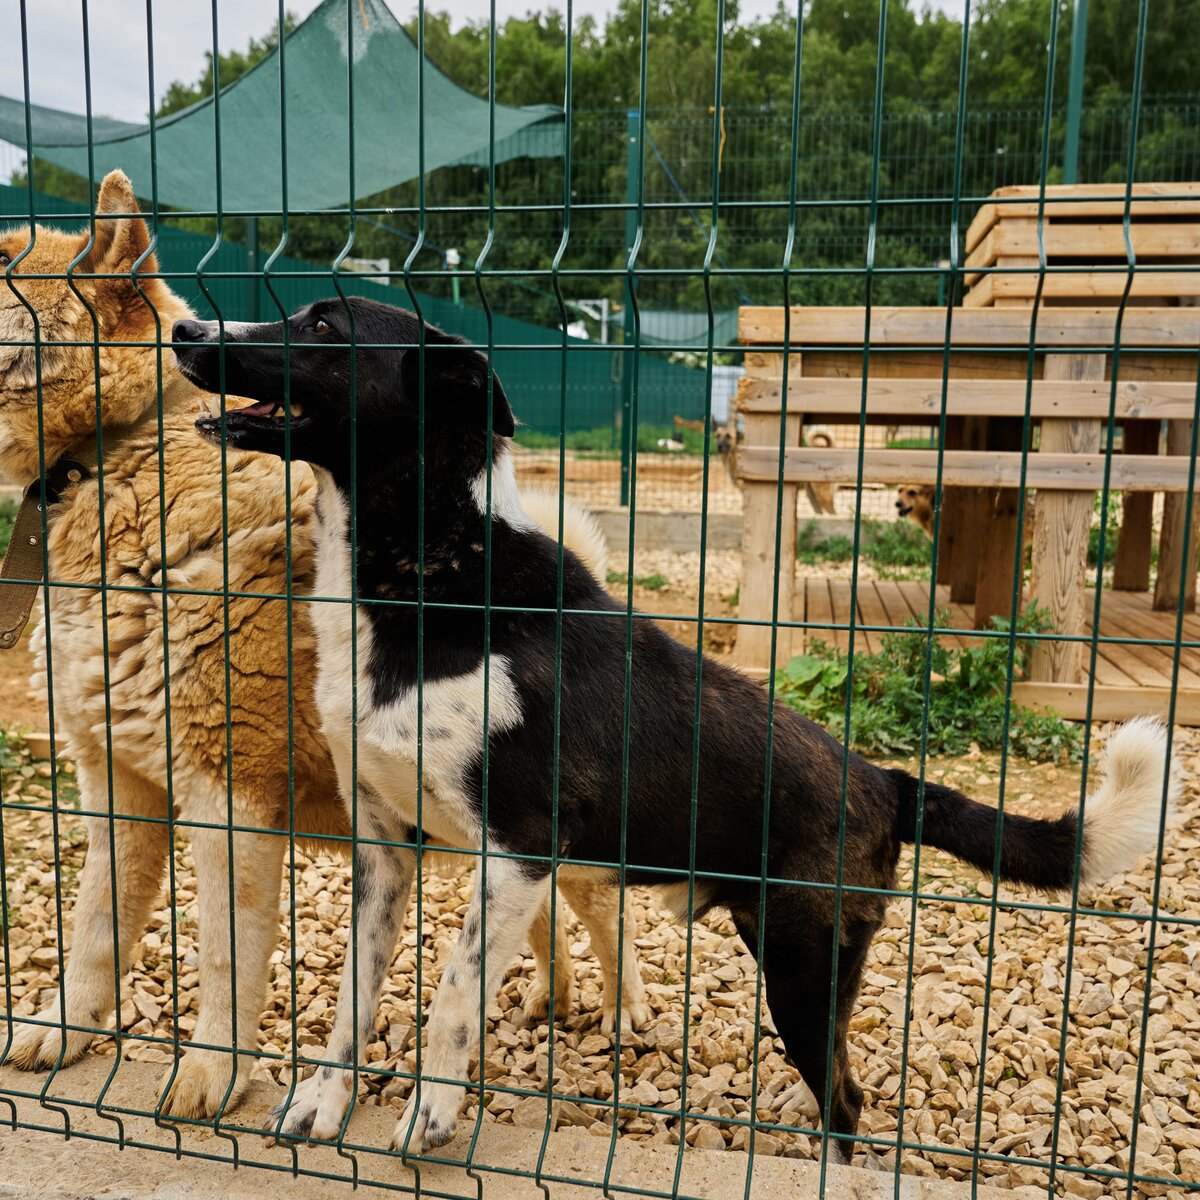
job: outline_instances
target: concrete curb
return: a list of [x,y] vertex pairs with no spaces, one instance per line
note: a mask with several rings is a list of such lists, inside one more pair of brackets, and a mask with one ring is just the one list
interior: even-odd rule
[[[536,1170],[543,1140],[542,1130],[484,1124],[473,1152],[481,1185],[465,1169],[473,1129],[468,1123],[451,1143],[435,1153],[464,1165],[420,1164],[420,1178],[395,1155],[385,1152],[398,1116],[397,1109],[358,1105],[345,1140],[358,1146],[359,1189],[310,1174],[292,1178],[292,1151],[283,1147],[268,1148],[258,1132],[282,1089],[257,1081],[224,1126],[237,1137],[241,1167],[233,1171],[231,1143],[208,1128],[160,1126],[129,1111],[153,1107],[159,1097],[164,1068],[136,1062],[122,1063],[105,1098],[105,1110],[123,1120],[126,1148],[88,1138],[116,1139],[119,1128],[92,1108],[114,1061],[90,1056],[56,1075],[45,1102],[66,1107],[75,1137],[64,1141],[62,1115],[37,1101],[47,1077],[0,1067],[0,1197],[126,1200],[251,1200],[327,1200],[331,1197],[375,1197],[421,1189],[421,1194],[496,1200],[542,1200],[544,1194],[534,1181],[504,1172]],[[542,1170],[554,1200],[593,1200],[602,1194],[592,1181],[604,1180],[610,1138],[566,1129],[547,1138]],[[686,1150],[678,1194],[720,1200],[744,1194],[748,1158],[741,1153]],[[612,1190],[672,1194],[677,1151],[620,1139],[613,1159]],[[803,1160],[755,1157],[751,1195],[758,1200],[816,1200],[820,1195],[820,1166]],[[824,1196],[844,1200],[895,1200],[894,1176],[855,1168],[829,1167]],[[964,1200],[971,1194],[968,1184],[901,1176],[899,1200]],[[354,1164],[331,1147],[299,1146],[295,1158],[302,1171],[347,1176]],[[10,1129],[4,1096],[12,1100],[19,1123],[38,1125],[44,1130]],[[1012,1200],[1013,1193],[980,1186],[977,1200]],[[208,1157],[175,1159],[175,1128],[183,1153]]]
[[[676,552],[699,552],[701,514],[697,512],[639,509],[636,518],[635,548]],[[743,523],[741,513],[709,513],[707,542],[709,551],[741,549]],[[628,546],[629,524],[628,510],[620,508],[591,509],[599,522],[610,547],[619,549]],[[855,523],[852,518],[833,516],[810,517],[819,541],[836,536],[853,537]]]

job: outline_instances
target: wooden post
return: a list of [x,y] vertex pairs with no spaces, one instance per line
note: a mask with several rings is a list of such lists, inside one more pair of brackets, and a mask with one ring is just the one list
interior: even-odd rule
[[[1088,541],[1094,502],[1094,492],[1041,489],[1037,492],[1034,520],[1031,597],[1050,616],[1052,631],[1066,635],[1080,635],[1085,629],[1084,607]],[[1031,656],[1030,677],[1034,680],[1061,683],[1076,683],[1082,678],[1083,644],[1079,642],[1037,641]],[[1060,420],[1048,418],[1041,423],[1040,450],[1046,453],[1094,453],[1099,450],[1101,421],[1094,419]],[[1104,380],[1105,360],[1100,354],[1056,355],[1046,355],[1043,378],[1062,380]]]
[[[989,628],[992,616],[1008,618],[1012,615],[1013,572],[1022,570],[1016,561],[1018,488],[984,488],[984,510],[976,539],[979,544],[975,595],[974,628],[979,629]],[[992,418],[988,421],[987,450],[1016,451],[1021,450],[1022,422],[1020,418]],[[1018,587],[1018,613],[1022,597]]]
[[[783,491],[780,544],[778,621],[793,620],[795,588],[797,485],[746,481],[743,491],[742,569],[739,598],[739,617],[750,620],[771,621],[775,577],[775,547],[779,486]],[[743,669],[762,671],[771,669],[770,652],[772,630],[770,625],[739,625],[732,660]],[[776,414],[744,413],[745,445],[779,447],[779,418]],[[746,354],[747,371],[760,378],[766,376],[778,380],[782,405],[782,354]],[[792,655],[792,628],[778,629],[775,666],[785,665]],[[799,446],[802,416],[789,414],[786,420],[786,446]],[[800,375],[801,355],[791,355],[789,378]]]
[[[1149,591],[1152,542],[1152,517],[1154,494],[1149,492],[1125,492],[1122,499],[1122,517],[1115,556],[1112,586],[1114,590],[1143,593]],[[1130,454],[1153,455],[1158,453],[1161,422],[1149,420],[1128,420],[1123,423],[1124,438],[1123,453]]]
[[[975,600],[979,545],[979,531],[983,520],[984,488],[943,488],[942,530],[938,583],[949,583],[951,603],[972,604]],[[987,418],[967,417],[947,419],[947,449],[984,450],[986,443]],[[942,569],[942,554],[946,555],[946,570]]]
[[[1187,569],[1182,600],[1186,612],[1195,611],[1197,563],[1200,558],[1200,494],[1190,497],[1185,493],[1170,493],[1165,496],[1159,558],[1152,607],[1160,611],[1174,611],[1180,602],[1180,571],[1183,551],[1184,529],[1188,503],[1192,506],[1192,519]],[[1168,422],[1167,455],[1191,455],[1192,421],[1172,420]]]

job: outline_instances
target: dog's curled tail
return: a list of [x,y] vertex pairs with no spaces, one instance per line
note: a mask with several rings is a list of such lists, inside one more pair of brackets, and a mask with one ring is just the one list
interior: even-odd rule
[[[563,507],[563,544],[570,548],[602,585],[606,582],[608,558],[607,542],[598,521],[591,512],[570,498],[566,498]],[[537,523],[554,541],[558,542],[559,516],[559,495],[555,492],[540,490],[522,490],[520,497],[521,506],[528,517]]]
[[[1085,799],[1080,877],[1083,884],[1093,884],[1130,869],[1139,857],[1157,849],[1168,765],[1166,727],[1152,718],[1136,718],[1117,729],[1107,741],[1099,786]],[[1073,879],[1078,815],[1070,811],[1055,819],[1040,819],[1004,813],[999,875],[1004,879],[1050,890],[1070,888]],[[995,862],[996,810],[947,787],[926,782],[921,842],[944,850],[990,874]],[[903,770],[890,770],[898,798],[898,831],[902,841],[914,842],[919,781]],[[1166,791],[1168,806],[1173,802],[1174,779]]]

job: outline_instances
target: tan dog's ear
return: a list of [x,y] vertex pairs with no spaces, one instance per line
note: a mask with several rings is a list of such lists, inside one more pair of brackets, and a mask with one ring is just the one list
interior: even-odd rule
[[[79,269],[85,273],[124,273],[129,271],[150,246],[150,233],[140,214],[140,209],[129,179],[121,170],[113,170],[102,180],[97,204],[94,244]],[[139,274],[158,271],[156,256],[151,254],[139,265]]]

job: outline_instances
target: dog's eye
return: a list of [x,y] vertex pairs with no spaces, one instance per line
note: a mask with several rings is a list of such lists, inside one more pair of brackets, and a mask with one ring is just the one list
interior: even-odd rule
[[7,252],[0,250],[0,268],[7,268],[12,262],[11,256]]
[[314,331],[320,334],[326,334],[332,332],[332,326],[323,318],[317,318],[312,327]]

